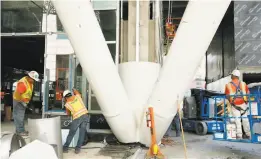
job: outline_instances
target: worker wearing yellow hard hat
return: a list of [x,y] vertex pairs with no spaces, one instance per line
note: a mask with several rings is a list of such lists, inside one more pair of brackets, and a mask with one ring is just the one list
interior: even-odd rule
[[227,84],[226,83],[225,92],[226,96],[227,94],[227,99],[228,99],[232,107],[231,109],[233,118],[234,117],[236,117],[234,121],[235,121],[236,127],[236,135],[237,139],[242,139],[242,135],[241,117],[243,117],[242,119],[242,123],[245,134],[248,139],[250,138],[250,132],[249,121],[247,117],[248,105],[247,107],[248,100],[247,96],[244,95],[251,93],[250,92],[245,82],[239,80],[241,74],[239,70],[235,70],[231,73],[231,77],[232,81]]
[[80,94],[76,89],[73,89],[73,92],[66,90],[63,93],[63,97],[65,101],[65,105],[67,114],[70,115],[71,113],[73,120],[71,123],[69,133],[67,137],[66,142],[63,147],[63,152],[66,153],[68,152],[68,148],[78,128],[79,128],[79,138],[77,144],[77,145],[75,148],[75,152],[76,154],[80,153],[81,147],[84,141],[86,130],[88,119],[87,113],[88,113],[87,109],[84,104]]
[[39,81],[39,75],[36,71],[32,71],[28,73],[28,75],[22,78],[18,81],[13,94],[13,114],[14,122],[16,130],[16,133],[22,136],[27,136],[28,134],[24,127],[24,121],[25,111],[28,105],[32,98],[33,93],[34,81]]

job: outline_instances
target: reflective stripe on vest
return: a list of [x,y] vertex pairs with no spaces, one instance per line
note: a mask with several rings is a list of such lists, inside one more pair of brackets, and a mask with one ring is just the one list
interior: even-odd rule
[[17,82],[20,82],[24,83],[24,84],[26,87],[26,91],[22,94],[19,93],[16,86],[16,89],[14,93],[13,98],[18,101],[24,101],[24,99],[28,99],[29,100],[25,103],[28,103],[31,99],[33,91],[33,84],[31,88],[30,86],[30,83],[28,82],[26,77],[24,77]]
[[[233,91],[232,86],[235,86],[231,83],[230,83],[227,85],[231,96],[230,98],[230,102],[233,103],[233,100],[236,98],[241,98],[243,97],[241,96],[246,94],[246,89],[245,91],[246,84],[244,82],[240,82],[239,91],[240,89],[241,93],[238,92],[238,89],[235,85],[236,89],[234,90]],[[244,101],[247,101],[247,96],[243,96]]]
[[82,97],[80,97],[76,95],[76,97],[75,95],[73,101],[67,102],[65,106],[66,108],[70,110],[72,114],[73,120],[78,118],[83,115],[88,113],[88,112],[81,98]]

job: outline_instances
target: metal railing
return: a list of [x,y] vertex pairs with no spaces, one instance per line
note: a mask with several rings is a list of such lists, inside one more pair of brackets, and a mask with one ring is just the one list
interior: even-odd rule
[[[233,118],[235,120],[239,118],[240,120],[247,119],[248,119],[251,136],[251,139],[244,142],[251,142],[255,143],[257,142],[261,142],[261,134],[257,135],[260,136],[260,141],[255,139],[255,135],[256,135],[253,131],[253,127],[254,123],[261,123],[261,94],[244,94],[240,95],[233,95],[213,96],[214,102],[214,120],[217,122],[221,120],[223,121],[224,127],[223,140],[232,141],[241,141],[234,139],[228,138],[227,129],[228,124],[234,124]],[[238,117],[233,116],[233,114],[232,109],[236,109],[237,106],[232,106],[234,105],[229,102],[230,97],[235,98],[241,97],[239,98],[247,97],[248,101],[245,101],[246,107],[240,111],[241,115]],[[223,107],[221,111],[218,112],[218,107],[221,107],[219,106]],[[214,135],[214,139],[218,140]],[[242,116],[242,112],[243,114],[245,116]],[[247,113],[246,115],[244,114]]]

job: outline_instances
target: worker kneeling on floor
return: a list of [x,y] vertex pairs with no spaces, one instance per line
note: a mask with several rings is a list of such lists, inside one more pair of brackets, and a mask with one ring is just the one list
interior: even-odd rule
[[25,131],[24,125],[24,121],[25,111],[28,105],[32,98],[33,92],[34,81],[39,81],[39,75],[36,71],[32,71],[28,73],[28,76],[26,76],[21,79],[17,82],[17,85],[13,94],[13,115],[15,127],[16,129],[16,133],[22,136],[26,136],[28,135],[28,131]]
[[251,136],[250,130],[249,121],[247,117],[248,112],[247,114],[249,108],[247,103],[248,101],[247,96],[243,96],[250,93],[248,88],[245,82],[239,80],[240,75],[240,71],[238,70],[234,70],[231,75],[231,77],[232,81],[227,84],[226,85],[225,92],[230,103],[232,107],[231,112],[232,110],[232,116],[235,117],[234,122],[235,120],[236,128],[236,135],[237,139],[242,139],[242,130],[241,121],[242,119],[242,123],[245,134],[247,139],[250,139],[250,134]]
[[71,113],[73,120],[70,125],[70,129],[65,143],[63,147],[63,152],[66,153],[68,152],[68,148],[78,128],[79,128],[79,138],[77,144],[77,145],[75,148],[75,152],[76,154],[80,153],[80,150],[82,145],[84,141],[86,130],[88,119],[87,113],[88,113],[87,109],[84,104],[81,97],[80,93],[77,90],[73,89],[73,95],[69,90],[65,90],[63,93],[63,97],[65,101],[65,105],[67,114],[70,115]]

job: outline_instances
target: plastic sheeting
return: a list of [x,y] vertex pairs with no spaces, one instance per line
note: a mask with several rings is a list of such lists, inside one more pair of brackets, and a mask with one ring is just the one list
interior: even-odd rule
[[233,13],[233,3],[231,3],[223,19],[221,24],[214,37],[208,49],[207,54],[207,83],[213,82],[225,76],[229,75],[235,67],[235,60],[234,39],[234,34]]
[[261,66],[261,2],[259,1],[235,1],[234,4],[234,11],[235,39],[236,61],[238,66],[240,67],[245,66],[251,67],[256,66]]
[[223,42],[223,77],[228,76],[235,68],[235,49],[234,44],[235,46],[234,35],[234,20],[233,22],[234,14],[234,2],[231,2],[230,6],[225,15],[222,22],[222,28],[223,34],[222,32]]
[[[221,78],[223,73],[223,68],[222,47],[222,29],[220,26],[219,28],[216,33],[212,40],[212,41],[207,51],[207,81],[210,82],[217,80]],[[221,26],[223,25],[219,25]]]

